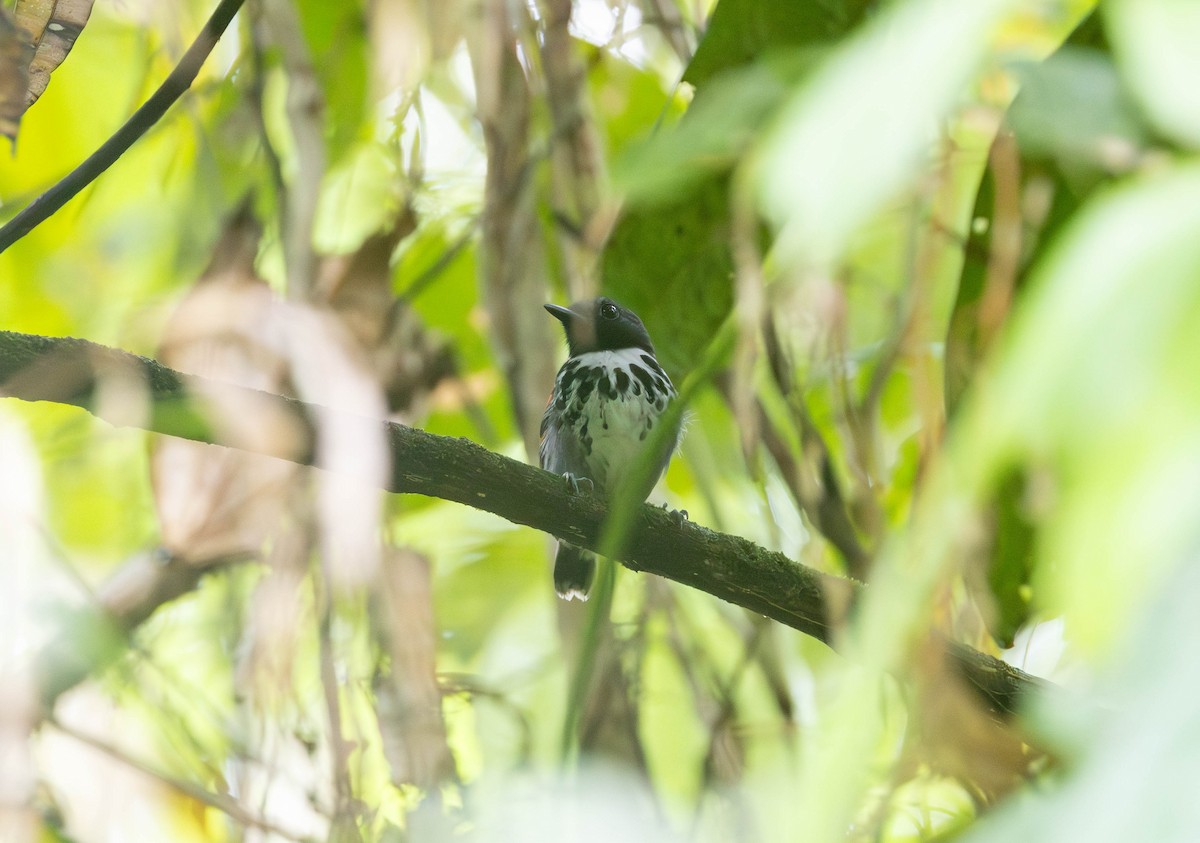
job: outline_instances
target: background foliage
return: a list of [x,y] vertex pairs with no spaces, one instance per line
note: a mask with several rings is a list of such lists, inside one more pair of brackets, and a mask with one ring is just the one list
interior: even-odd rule
[[[455,503],[377,494],[271,460],[111,427],[67,406],[0,401],[0,612],[6,619],[0,703],[4,827],[14,840],[458,839],[587,840],[1191,840],[1197,826],[1196,559],[1200,546],[1200,201],[1200,15],[1187,0],[719,0],[541,0],[537,2],[249,0],[186,97],[83,194],[0,256],[0,328],[114,344],[191,371],[473,439],[511,455],[531,454],[544,398],[564,350],[540,304],[607,292],[641,313],[675,382],[693,386],[686,437],[660,495],[697,521],[870,584],[833,650],[694,590],[616,568],[587,608],[554,600],[547,537]],[[0,165],[0,199],[11,216],[109,137],[168,72],[211,10],[208,3],[100,3]],[[1015,721],[982,710],[946,663],[942,635],[1004,658],[1055,683]],[[166,559],[212,573],[129,630],[83,625],[79,607],[124,605],[132,583]],[[104,657],[88,679],[39,710],[38,668],[52,639]],[[245,441],[284,441],[295,432],[252,407],[216,405],[212,418]],[[329,431],[330,458],[379,471],[383,446],[354,430]],[[144,413],[138,390],[114,376],[99,398]]]

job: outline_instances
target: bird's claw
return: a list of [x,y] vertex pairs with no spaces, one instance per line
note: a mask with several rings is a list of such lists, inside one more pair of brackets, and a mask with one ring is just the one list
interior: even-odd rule
[[590,478],[575,475],[569,472],[564,472],[563,476],[571,493],[575,495],[592,495],[594,492],[594,483]]

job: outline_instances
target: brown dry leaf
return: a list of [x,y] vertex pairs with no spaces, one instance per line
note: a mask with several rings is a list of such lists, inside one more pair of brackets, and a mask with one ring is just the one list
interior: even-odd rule
[[284,304],[284,330],[280,351],[286,355],[297,397],[311,405],[310,418],[316,430],[315,450],[318,467],[330,470],[313,475],[317,481],[316,513],[319,520],[322,553],[334,592],[370,587],[378,577],[379,535],[383,514],[383,491],[392,464],[383,426],[380,421],[387,413],[380,387],[368,363],[364,351],[341,322],[326,309],[290,302]]
[[648,772],[645,751],[641,736],[640,715],[636,691],[633,684],[637,679],[626,666],[629,655],[629,645],[615,640],[606,629],[596,647],[594,671],[580,721],[580,751],[594,757],[601,757],[645,774]]
[[0,133],[11,140],[15,140],[21,118],[26,108],[25,95],[28,85],[29,64],[34,54],[34,47],[27,34],[5,7],[0,6]]
[[90,16],[93,0],[17,0],[12,14],[0,6],[0,132],[14,141],[21,118],[46,89],[52,73],[66,58]]
[[971,690],[960,676],[943,643],[932,639],[926,646],[917,663],[919,700],[914,709],[920,715],[909,749],[909,763],[915,767],[926,763],[935,773],[957,778],[980,802],[990,803],[1015,789],[1025,781],[1041,756],[1026,743],[1015,722],[1000,720],[981,705],[979,695]]
[[391,287],[390,259],[393,252],[401,240],[415,229],[415,217],[407,210],[390,231],[376,233],[367,238],[356,251],[348,255],[327,258],[322,264],[318,285],[319,299],[327,303],[364,348],[375,348],[383,341],[388,321],[388,314],[395,300]]
[[375,97],[381,98],[397,90],[408,92],[415,89],[426,73],[430,59],[431,49],[427,10],[413,0],[379,0],[370,4],[368,23],[371,41],[372,73]]
[[269,569],[267,576],[256,585],[239,648],[235,684],[238,690],[266,710],[271,710],[285,700],[293,687],[293,671],[299,639],[312,620],[305,617],[305,608],[308,604],[304,597],[311,538],[304,529],[280,530],[271,546],[267,561]]
[[[164,545],[174,554],[195,561],[233,553],[256,553],[277,523],[287,496],[284,491],[300,470],[290,463],[237,450],[164,438],[156,441],[151,463],[152,479]],[[276,393],[286,391],[287,365],[268,335],[279,330],[277,304],[268,287],[253,271],[259,231],[252,219],[244,213],[231,222],[217,245],[209,268],[180,304],[165,329],[159,359],[171,367],[197,375]],[[283,454],[300,451],[306,438],[293,419],[283,416],[268,402],[217,394],[197,397],[206,401],[210,420],[227,443],[245,443],[248,450],[270,449]]]
[[436,677],[436,628],[432,610],[432,584],[428,560],[411,550],[393,549],[385,563],[381,589],[371,613],[381,645],[390,657],[390,675],[376,677],[377,710],[384,754],[391,768],[393,783],[399,785],[409,783],[426,790],[456,778],[454,759],[448,746],[442,714],[442,700]]
[[424,400],[443,380],[456,374],[455,360],[449,344],[429,331],[410,307],[395,297],[392,288],[390,258],[399,242],[415,229],[416,219],[407,207],[390,231],[371,235],[353,255],[326,259],[322,264],[318,288],[320,299],[326,302],[366,354],[370,369],[384,391],[390,411],[410,423],[424,413]]
[[46,10],[50,12],[41,29],[29,31],[37,33],[33,40],[37,47],[29,70],[25,104],[26,110],[40,97],[48,85],[51,73],[63,63],[89,19],[94,0],[17,0],[15,11],[18,21],[24,24],[25,9],[29,10],[31,18],[39,21]]

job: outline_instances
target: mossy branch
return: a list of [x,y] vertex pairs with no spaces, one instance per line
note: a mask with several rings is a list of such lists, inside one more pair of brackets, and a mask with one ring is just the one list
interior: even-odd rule
[[[177,372],[153,360],[78,339],[0,332],[0,395],[31,401],[43,400],[78,406],[109,422],[201,442],[228,446],[206,422],[202,408],[190,398],[193,394],[243,396],[249,393],[296,418],[308,435],[289,451],[263,452],[276,457],[335,471],[315,450],[314,420],[338,411]],[[643,504],[633,520],[619,560],[628,567],[680,582],[762,615],[836,646],[835,633],[863,587],[856,582],[819,572],[738,536],[714,532],[694,523],[681,522],[659,508]],[[599,498],[566,494],[562,478],[490,451],[469,440],[436,435],[396,423],[377,422],[389,445],[392,465],[386,488],[390,492],[419,494],[461,503],[556,536],[598,551],[607,508]],[[960,645],[948,647],[963,676],[995,711],[1012,712],[1024,694],[1045,684],[992,657]],[[200,575],[180,578],[177,559],[160,569],[184,587],[159,587],[152,582],[123,593],[144,595],[107,608],[116,629],[127,631],[152,613],[156,607],[194,586]],[[114,376],[143,383],[149,412],[96,399],[104,379]],[[57,675],[42,696],[46,703],[87,674],[83,665]]]

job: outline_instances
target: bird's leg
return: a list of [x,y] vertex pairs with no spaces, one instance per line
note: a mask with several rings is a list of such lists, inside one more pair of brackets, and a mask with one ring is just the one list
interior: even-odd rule
[[570,492],[575,495],[586,495],[591,496],[594,492],[594,484],[592,480],[584,476],[572,474],[571,472],[564,472],[562,475],[566,481]]

